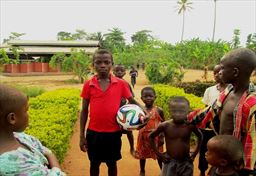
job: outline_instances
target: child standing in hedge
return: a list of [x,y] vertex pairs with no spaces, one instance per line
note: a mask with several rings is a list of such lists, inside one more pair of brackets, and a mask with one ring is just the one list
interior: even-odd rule
[[30,175],[46,175],[59,176],[66,175],[60,170],[60,166],[55,156],[49,149],[42,145],[40,141],[34,137],[27,134],[23,132],[28,125],[28,97],[22,93],[15,89],[4,85],[0,85],[0,176],[11,175],[21,175],[25,176]]
[[[156,94],[154,89],[151,87],[144,87],[141,91],[141,98],[145,105],[146,111],[151,114],[151,116],[149,120],[145,126],[139,130],[138,138],[137,143],[137,148],[135,153],[135,157],[140,160],[140,176],[144,176],[145,174],[145,169],[146,159],[150,158],[157,159],[160,168],[161,170],[162,164],[162,159],[158,158],[154,151],[150,146],[149,135],[152,131],[156,129],[160,123],[164,121],[164,117],[163,110],[160,108],[154,105],[154,102],[156,98]],[[163,134],[162,136],[157,137],[156,142],[157,140],[157,150],[160,152],[164,151],[163,150],[164,138]]]
[[[202,134],[195,125],[187,123],[187,116],[190,108],[189,101],[185,97],[177,96],[171,99],[169,103],[169,109],[172,119],[164,122],[159,125],[149,136],[151,146],[158,157],[162,160],[164,164],[162,170],[162,176],[193,176],[193,161],[199,151],[200,146],[202,141]],[[166,145],[166,152],[164,153],[159,152],[156,145],[155,138],[159,136],[162,132],[164,134]],[[197,136],[198,140],[196,148],[194,152],[190,156],[190,140],[192,132]]]

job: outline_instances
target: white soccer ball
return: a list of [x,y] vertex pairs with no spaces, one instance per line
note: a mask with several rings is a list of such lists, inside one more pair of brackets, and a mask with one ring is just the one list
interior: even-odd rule
[[117,113],[117,120],[118,124],[123,128],[121,129],[128,130],[133,130],[137,129],[143,125],[145,124],[141,122],[145,121],[144,120],[145,116],[145,114],[142,109],[138,106],[134,104],[127,104],[119,108],[119,109]]

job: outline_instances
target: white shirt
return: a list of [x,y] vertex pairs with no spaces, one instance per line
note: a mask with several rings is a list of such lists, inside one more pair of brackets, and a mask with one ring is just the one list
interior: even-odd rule
[[212,86],[206,89],[204,93],[204,98],[203,96],[202,102],[207,105],[212,105],[214,102],[219,96],[220,92],[217,88],[217,85],[213,85],[215,86]]

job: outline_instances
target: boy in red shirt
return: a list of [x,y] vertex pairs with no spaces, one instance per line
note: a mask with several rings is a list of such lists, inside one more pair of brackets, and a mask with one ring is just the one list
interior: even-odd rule
[[[127,84],[124,80],[115,77],[110,74],[110,71],[113,64],[113,59],[112,55],[109,51],[101,49],[95,52],[93,56],[93,66],[97,74],[85,83],[81,95],[83,99],[81,115],[80,116],[80,149],[85,152],[87,151],[90,162],[90,176],[99,176],[99,169],[101,162],[105,162],[108,168],[108,176],[117,176],[117,168],[116,161],[121,159],[121,138],[122,132],[116,120],[116,114],[119,108],[122,97],[126,98],[130,103],[139,105],[134,99]],[[85,128],[88,118],[88,111],[90,118],[85,138]]]

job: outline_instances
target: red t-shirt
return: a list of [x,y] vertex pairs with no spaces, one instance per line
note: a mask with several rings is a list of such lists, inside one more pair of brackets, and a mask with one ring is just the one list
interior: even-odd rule
[[89,100],[89,116],[90,118],[88,128],[89,129],[99,132],[112,132],[119,131],[120,128],[116,120],[116,115],[120,105],[121,98],[123,97],[128,98],[133,97],[126,82],[125,81],[110,75],[110,85],[104,93],[99,85],[99,83],[97,79],[97,75],[91,79],[85,82],[81,95],[82,98]]

